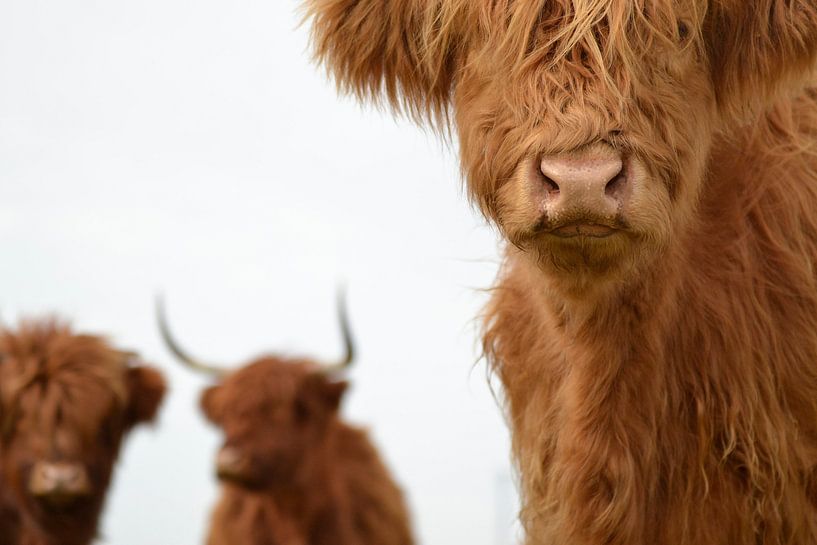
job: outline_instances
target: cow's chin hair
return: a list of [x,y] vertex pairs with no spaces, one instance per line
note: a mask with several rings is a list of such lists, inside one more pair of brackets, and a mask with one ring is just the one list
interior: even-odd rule
[[601,279],[611,276],[616,276],[622,269],[626,269],[630,254],[634,252],[634,243],[626,233],[616,233],[604,238],[581,237],[564,238],[549,234],[540,235],[534,242],[535,252],[539,266],[548,274],[572,276],[582,274]]
[[46,533],[53,536],[69,535],[76,538],[85,533],[91,534],[95,533],[104,498],[95,496],[79,500],[74,503],[60,507],[48,505],[34,498],[30,498],[29,502],[34,508],[29,510],[29,514]]
[[644,270],[655,266],[656,261],[665,253],[666,245],[646,234],[622,231],[604,238],[580,237],[565,238],[543,233],[516,244],[524,259],[548,279],[551,286],[568,298],[576,300],[588,300],[636,281]]
[[91,498],[83,498],[64,504],[53,504],[39,500],[34,500],[38,502],[39,511],[41,520],[60,521],[70,518],[79,521],[83,519],[94,519],[97,515],[94,503]]

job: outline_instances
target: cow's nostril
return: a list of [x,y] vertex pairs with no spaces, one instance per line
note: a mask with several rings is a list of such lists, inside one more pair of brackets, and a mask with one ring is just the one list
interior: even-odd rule
[[609,197],[614,198],[618,196],[623,189],[626,184],[626,176],[623,169],[608,181],[605,187],[605,194]]
[[555,193],[560,191],[559,185],[552,178],[548,176],[543,173],[543,182],[545,189],[551,192]]

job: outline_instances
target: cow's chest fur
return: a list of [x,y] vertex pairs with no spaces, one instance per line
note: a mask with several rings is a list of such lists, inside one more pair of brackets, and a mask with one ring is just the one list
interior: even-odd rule
[[[565,337],[563,327],[542,331],[531,321],[530,338],[545,332],[529,353],[519,349],[504,362],[500,374],[508,391],[515,446],[525,497],[523,517],[532,543],[710,544],[761,543],[813,543],[817,537],[814,526],[816,516],[810,496],[812,469],[817,463],[817,414],[806,398],[817,399],[817,383],[813,376],[817,353],[785,349],[785,341],[776,356],[787,361],[770,362],[758,349],[775,341],[716,335],[715,341],[685,321],[716,328],[717,323],[695,315],[695,304],[687,304],[675,330],[612,331],[589,342],[579,336]],[[797,378],[779,375],[776,367],[808,369]],[[537,366],[528,365],[528,358],[539,360]]]

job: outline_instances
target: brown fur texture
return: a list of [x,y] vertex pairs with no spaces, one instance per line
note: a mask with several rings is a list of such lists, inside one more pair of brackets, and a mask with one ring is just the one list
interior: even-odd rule
[[[804,545],[817,543],[817,275],[817,2],[807,0],[308,0],[315,50],[342,87],[365,99],[384,99],[398,110],[453,127],[459,136],[462,165],[472,198],[511,243],[485,318],[484,346],[493,369],[501,379],[520,477],[526,544],[615,545]],[[539,157],[569,154],[602,144],[636,165],[640,188],[623,220],[624,231],[606,240],[558,239],[541,230],[540,212],[529,199],[525,175]]]
[[208,419],[221,428],[225,436],[225,448],[241,454],[241,471],[226,478],[222,474],[223,492],[212,518],[208,545],[407,545],[413,544],[408,511],[402,494],[365,433],[342,422],[338,415],[338,408],[347,383],[331,380],[314,362],[267,357],[259,359],[228,375],[217,385],[204,391],[200,404]]
[[[112,471],[124,437],[134,426],[154,419],[166,388],[162,376],[152,368],[133,364],[134,356],[115,349],[100,337],[74,333],[68,326],[54,320],[26,321],[16,330],[0,331],[0,420],[2,427],[0,438],[0,545],[87,545],[96,537],[98,519],[103,506]],[[64,508],[59,508],[41,502],[31,495],[27,485],[33,465],[40,461],[80,462],[87,470],[91,484],[91,496]]]

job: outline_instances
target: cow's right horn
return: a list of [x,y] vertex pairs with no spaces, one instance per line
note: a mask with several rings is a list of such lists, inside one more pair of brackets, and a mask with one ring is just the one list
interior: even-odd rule
[[338,292],[337,299],[338,303],[338,314],[345,353],[342,359],[336,363],[324,366],[323,372],[330,374],[342,371],[349,367],[353,362],[355,354],[354,344],[350,326],[345,297],[345,290],[341,288]]
[[192,369],[209,375],[222,376],[227,373],[226,369],[222,367],[202,362],[192,357],[185,352],[174,339],[167,323],[165,308],[163,297],[160,294],[156,299],[156,309],[158,325],[163,341],[168,349],[179,361]]

